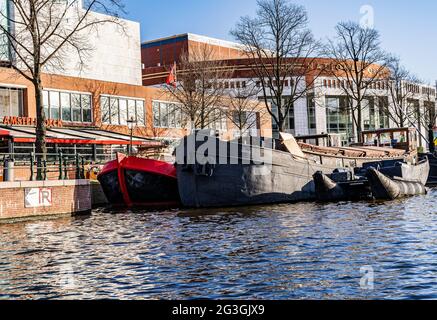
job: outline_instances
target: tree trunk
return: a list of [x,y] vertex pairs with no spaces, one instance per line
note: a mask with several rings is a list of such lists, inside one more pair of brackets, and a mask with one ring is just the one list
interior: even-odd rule
[[362,135],[362,115],[361,102],[358,102],[357,105],[357,137],[358,135],[357,140],[358,143],[362,143],[363,142]]
[[37,118],[36,127],[36,141],[35,143],[37,164],[37,180],[43,180],[43,167],[42,169],[43,162],[46,158],[47,154],[46,137],[46,118],[43,106],[43,90],[41,81],[40,77],[36,77],[34,83],[36,107],[36,114]]
[[279,117],[278,121],[279,121],[278,125],[279,133],[284,133],[285,131],[285,120],[281,112],[279,112],[278,119]]

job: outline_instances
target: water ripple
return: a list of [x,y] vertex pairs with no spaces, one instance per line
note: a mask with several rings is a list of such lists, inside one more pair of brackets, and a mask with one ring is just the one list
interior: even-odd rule
[[[205,298],[226,299],[437,299],[437,217],[434,201],[437,192],[433,191],[427,196],[386,203],[299,204],[230,209],[154,212],[130,211],[116,214],[107,210],[96,210],[91,217],[85,217],[9,225],[0,225],[0,299],[195,299]],[[360,285],[363,275],[362,267],[371,268],[374,274],[374,288],[364,288]]]

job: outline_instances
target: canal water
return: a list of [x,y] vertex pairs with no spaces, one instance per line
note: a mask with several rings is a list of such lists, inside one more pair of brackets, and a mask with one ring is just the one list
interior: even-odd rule
[[93,299],[97,298],[136,299],[343,299],[437,299],[437,190],[425,196],[387,203],[363,202],[359,203],[315,204],[310,203],[233,209],[156,212],[116,212],[97,210],[91,216],[7,225],[0,225],[0,299],[14,298],[27,299]]

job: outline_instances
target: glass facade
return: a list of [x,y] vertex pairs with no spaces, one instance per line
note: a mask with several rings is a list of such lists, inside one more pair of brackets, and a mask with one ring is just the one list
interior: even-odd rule
[[375,100],[372,98],[364,98],[362,102],[362,107],[363,129],[366,130],[375,130],[376,128],[376,120],[377,114],[375,106]]
[[143,100],[112,96],[101,96],[100,102],[101,110],[101,117],[102,123],[107,124],[126,126],[128,125],[128,120],[134,120],[137,126],[145,127],[146,123],[145,114],[145,104]]
[[0,87],[0,118],[7,116],[15,116],[19,117],[24,115],[23,112],[23,89],[10,88]]
[[[290,132],[294,134],[295,126],[295,117],[294,106],[291,106],[289,110],[289,111],[288,115],[285,115],[285,122],[284,124],[286,129]],[[271,110],[272,112],[277,118],[279,120],[278,106],[276,105],[272,99],[268,99],[271,104]],[[272,124],[273,134],[277,137],[279,133],[279,129],[278,125],[272,117]],[[285,97],[284,101],[283,99],[283,104],[285,104],[287,98]],[[281,113],[285,114],[285,108]]]
[[[1,32],[0,33],[0,61],[9,61],[11,60],[10,53],[10,48],[9,41],[7,35]],[[4,29],[9,29],[8,26],[9,22],[7,17],[9,17],[9,1],[7,0],[0,0],[0,23]]]
[[153,101],[153,126],[156,128],[181,128],[183,121],[183,117],[182,113],[180,109],[176,104],[163,102]]
[[43,102],[45,115],[47,119],[61,120],[66,122],[89,123],[93,123],[92,114],[92,96],[88,93],[74,93],[51,90],[43,90]]
[[314,95],[309,95],[307,98],[307,105],[308,121],[308,125],[309,133],[311,134],[315,134],[317,133],[317,129],[316,110],[316,104]]
[[379,127],[382,128],[390,128],[390,118],[388,113],[389,111],[389,106],[388,97],[380,97],[378,98],[379,102]]
[[351,110],[349,102],[346,97],[335,97],[331,96],[326,98],[327,122],[327,129],[329,133],[341,134],[344,143],[348,143],[349,139],[353,137],[353,122]]
[[210,118],[208,128],[211,129],[219,131],[226,131],[227,129],[227,119],[225,115],[221,110],[217,109],[210,116]]

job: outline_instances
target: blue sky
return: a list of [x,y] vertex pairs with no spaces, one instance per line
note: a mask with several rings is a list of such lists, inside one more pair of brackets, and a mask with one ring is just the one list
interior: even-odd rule
[[[304,5],[309,13],[310,25],[316,37],[323,39],[332,35],[336,23],[343,20],[353,20],[357,21],[361,19],[360,8],[365,5],[369,5],[373,7],[375,28],[381,32],[383,43],[385,49],[400,56],[404,64],[413,72],[425,81],[433,83],[437,78],[437,63],[435,58],[437,53],[437,20],[435,16],[437,12],[437,1],[431,0],[419,0],[415,1],[401,0],[296,0],[292,2]],[[142,41],[188,32],[229,40],[233,40],[229,33],[241,15],[254,15],[256,8],[256,0],[125,0],[128,18],[141,22]]]

